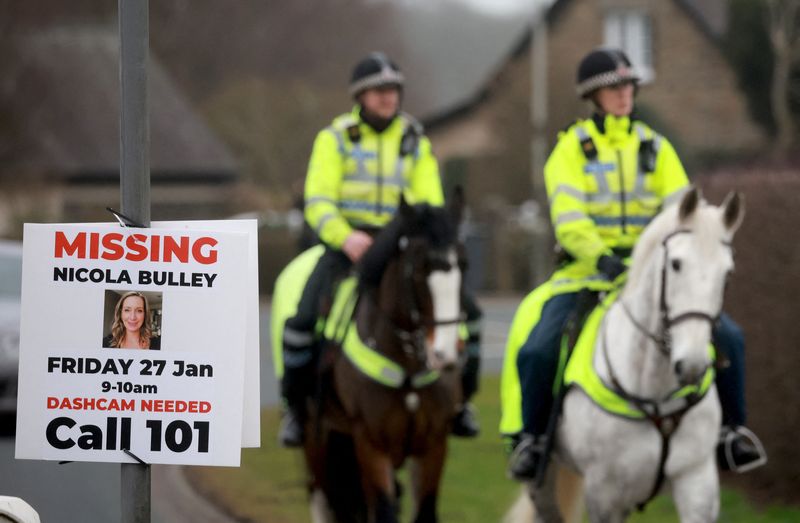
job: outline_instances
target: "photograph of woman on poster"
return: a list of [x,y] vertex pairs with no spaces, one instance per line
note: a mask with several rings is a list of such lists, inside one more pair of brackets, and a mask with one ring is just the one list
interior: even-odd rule
[[103,347],[112,348],[124,348],[150,350],[161,350],[161,340],[154,330],[152,314],[146,297],[142,292],[132,291],[121,295],[114,308],[113,319],[110,326],[111,332],[103,338]]

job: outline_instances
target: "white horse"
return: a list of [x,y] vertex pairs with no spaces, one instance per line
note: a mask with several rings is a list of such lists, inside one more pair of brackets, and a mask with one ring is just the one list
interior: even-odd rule
[[[634,251],[628,282],[616,301],[609,306],[595,342],[593,365],[598,378],[647,415],[638,421],[605,412],[580,389],[573,387],[566,393],[555,444],[556,459],[579,472],[584,480],[586,507],[591,523],[623,521],[636,506],[652,498],[664,483],[669,485],[682,522],[715,522],[719,509],[719,483],[715,454],[721,419],[720,403],[713,382],[704,395],[674,398],[673,391],[711,377],[705,374],[713,363],[709,347],[712,327],[721,310],[726,279],[733,268],[731,241],[744,216],[743,199],[737,194],[729,195],[721,207],[706,205],[695,188],[685,194],[680,204],[666,209],[645,229]],[[550,467],[541,489],[529,484],[529,492],[536,508],[536,521],[562,522],[555,498],[556,467]]]

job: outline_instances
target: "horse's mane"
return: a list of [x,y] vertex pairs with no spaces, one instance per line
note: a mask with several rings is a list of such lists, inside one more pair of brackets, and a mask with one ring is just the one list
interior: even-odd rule
[[635,288],[644,276],[647,261],[655,250],[659,247],[667,235],[681,228],[691,229],[699,239],[699,245],[705,245],[710,242],[724,239],[730,235],[726,233],[718,216],[714,220],[711,216],[719,213],[719,208],[708,204],[705,200],[701,199],[695,212],[689,219],[688,223],[683,223],[678,219],[680,204],[674,204],[667,207],[652,220],[640,237],[633,250],[631,266],[626,287]]
[[400,238],[405,237],[409,239],[423,237],[433,248],[444,247],[454,244],[456,237],[456,229],[446,210],[442,207],[438,207],[425,204],[402,205],[394,217],[376,236],[372,245],[359,262],[359,271],[360,283],[365,286],[372,287],[377,286],[390,260],[398,254]]

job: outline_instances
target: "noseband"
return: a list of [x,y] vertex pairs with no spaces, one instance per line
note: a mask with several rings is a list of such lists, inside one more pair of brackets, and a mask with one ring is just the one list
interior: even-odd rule
[[673,316],[670,315],[670,309],[666,295],[667,283],[668,247],[668,240],[680,234],[690,234],[694,232],[689,229],[678,229],[665,237],[662,242],[664,254],[661,272],[661,282],[659,302],[660,326],[659,332],[652,333],[636,319],[624,300],[619,299],[624,311],[636,328],[655,343],[660,352],[666,356],[670,356],[672,351],[672,338],[670,329],[680,323],[690,319],[699,319],[707,321],[713,327],[719,319],[721,311],[713,316],[704,311],[696,310],[688,310]]
[[[639,397],[629,393],[623,388],[613,370],[609,357],[604,329],[602,336],[602,349],[614,391],[634,405],[656,427],[661,439],[661,449],[655,482],[647,499],[637,504],[640,511],[652,500],[660,490],[665,479],[665,466],[669,453],[671,436],[677,429],[684,415],[704,397],[704,393],[691,392],[681,396],[682,386],[666,396],[665,400],[656,400]],[[665,237],[662,242],[664,253],[661,274],[661,283],[659,303],[660,328],[658,333],[652,333],[636,319],[622,298],[618,300],[625,313],[637,329],[654,342],[659,351],[667,357],[671,357],[672,347],[672,339],[670,329],[681,322],[691,319],[699,319],[709,322],[713,327],[722,311],[713,316],[704,311],[688,310],[671,316],[667,300],[668,240],[680,234],[689,234],[694,232],[688,229],[678,229]],[[707,372],[703,372],[700,382],[705,378]],[[695,384],[694,388],[699,389],[701,385]]]
[[[419,304],[420,300],[416,290],[417,276],[415,272],[415,263],[411,256],[405,255],[402,264],[400,301],[408,312],[411,324],[407,326],[401,326],[387,313],[376,307],[382,317],[392,328],[395,337],[401,341],[404,351],[410,356],[416,355],[421,360],[426,358],[425,338],[428,330],[440,326],[458,324],[464,321],[464,312],[455,318],[442,320],[428,319],[424,318]],[[454,265],[444,256],[435,256],[430,259],[432,270],[450,271]],[[401,252],[405,253],[409,243],[408,237],[402,237],[398,244]]]

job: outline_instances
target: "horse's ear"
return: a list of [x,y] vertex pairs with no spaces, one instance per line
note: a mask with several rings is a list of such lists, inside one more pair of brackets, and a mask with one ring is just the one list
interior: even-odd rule
[[454,227],[458,227],[462,220],[465,206],[465,200],[463,188],[461,185],[457,185],[454,189],[451,195],[448,208],[451,219]]
[[701,194],[699,189],[693,186],[684,194],[680,203],[679,212],[679,221],[684,222],[690,217],[691,217],[698,207],[701,199]]
[[722,217],[723,223],[727,230],[732,234],[738,229],[741,224],[745,213],[744,196],[736,190],[728,194],[721,206],[722,210]]

